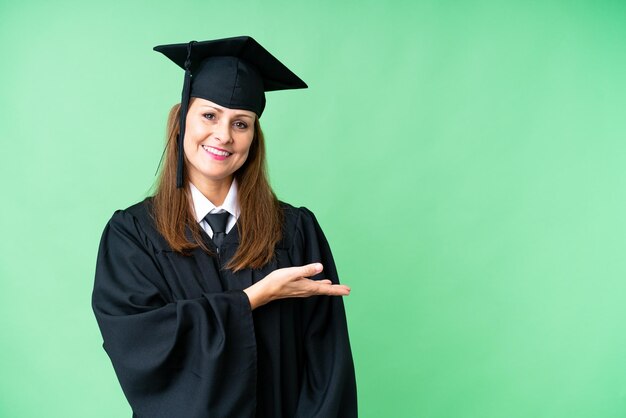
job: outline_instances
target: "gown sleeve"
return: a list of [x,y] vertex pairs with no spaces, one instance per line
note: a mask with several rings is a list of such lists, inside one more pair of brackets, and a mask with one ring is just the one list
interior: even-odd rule
[[[302,376],[301,389],[296,417],[337,418],[346,418],[357,417],[357,401],[355,373],[348,332],[343,298],[335,296],[316,296],[303,299],[303,317],[305,365]],[[335,284],[340,283],[329,245],[314,214],[306,208],[300,208],[301,214],[293,250],[302,265],[321,261],[324,270],[312,279],[329,279]]]
[[239,290],[203,294],[200,298],[173,301],[166,281],[155,258],[155,249],[133,215],[125,211],[116,211],[104,229],[98,252],[94,286],[92,297],[92,306],[103,337],[103,346],[110,358],[124,393],[136,417],[253,417],[255,408],[256,372],[256,345],[251,308],[247,295]]

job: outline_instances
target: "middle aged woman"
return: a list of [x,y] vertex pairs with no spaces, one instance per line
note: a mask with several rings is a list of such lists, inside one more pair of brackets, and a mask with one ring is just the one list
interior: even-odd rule
[[268,182],[265,165],[265,144],[259,121],[265,106],[265,91],[307,87],[305,83],[249,36],[154,47],[186,70],[181,104],[173,107],[168,118],[165,158],[156,193],[127,208],[115,211],[103,231],[98,254],[92,303],[107,352],[135,417],[357,417],[355,375],[342,297],[351,291],[339,282],[330,247],[312,211],[277,200]]

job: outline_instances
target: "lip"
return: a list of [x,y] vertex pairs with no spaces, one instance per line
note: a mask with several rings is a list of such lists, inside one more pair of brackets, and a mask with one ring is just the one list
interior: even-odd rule
[[[207,154],[214,159],[218,161],[222,161],[228,158],[232,155],[232,152],[216,147],[215,147],[208,145],[202,145],[202,147],[206,154]],[[213,153],[208,150],[207,149],[207,148],[211,148],[215,150],[228,153],[230,155],[218,155]]]

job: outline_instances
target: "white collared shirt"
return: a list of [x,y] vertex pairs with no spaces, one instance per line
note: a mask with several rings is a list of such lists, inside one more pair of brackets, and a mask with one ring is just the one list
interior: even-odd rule
[[215,213],[228,212],[230,216],[226,225],[225,233],[228,234],[235,225],[240,214],[240,208],[238,202],[238,189],[236,180],[234,178],[227,195],[222,205],[216,207],[209,199],[205,197],[202,193],[193,183],[189,182],[194,208],[196,219],[199,224],[207,233],[212,238],[214,233],[207,221],[203,218],[210,213]]

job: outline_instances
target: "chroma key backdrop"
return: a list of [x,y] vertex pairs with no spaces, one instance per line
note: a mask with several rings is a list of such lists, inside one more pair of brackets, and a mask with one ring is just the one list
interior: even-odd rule
[[0,100],[2,209],[0,251],[0,417],[131,417],[131,412],[105,351],[90,304],[98,244],[105,224],[115,210],[127,207],[149,195],[163,147],[166,113],[180,98],[182,71],[151,49],[155,45],[249,34],[272,51],[308,84],[310,89],[269,94],[261,122],[267,139],[271,181],[279,199],[314,210],[333,250],[341,281],[353,287],[351,295],[344,298],[357,377],[360,416],[366,418],[614,418],[626,416],[626,6],[623,1],[254,1],[5,1],[0,2],[1,88]]

